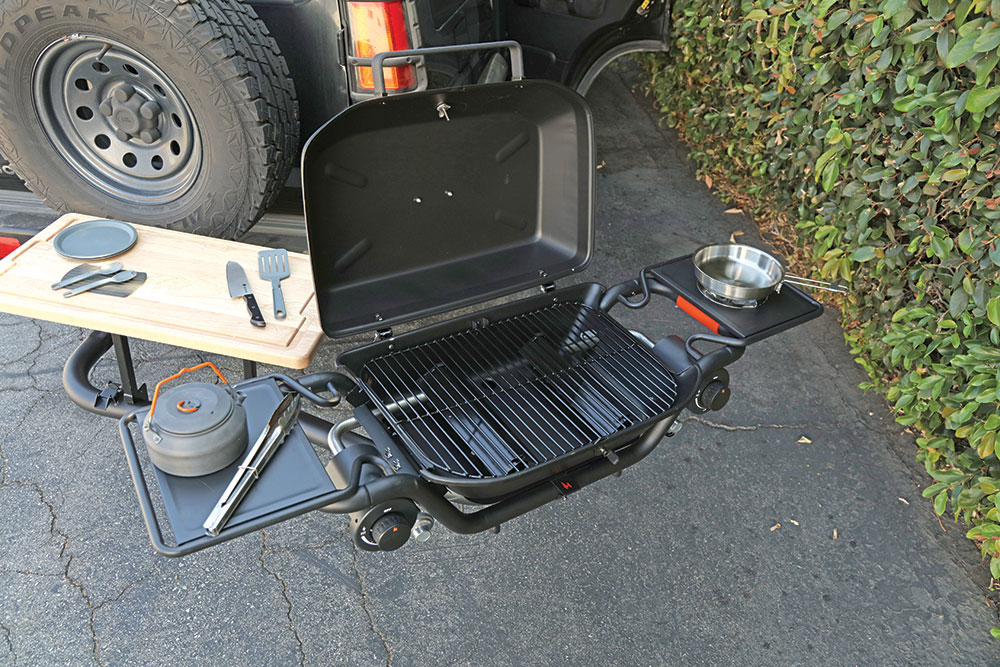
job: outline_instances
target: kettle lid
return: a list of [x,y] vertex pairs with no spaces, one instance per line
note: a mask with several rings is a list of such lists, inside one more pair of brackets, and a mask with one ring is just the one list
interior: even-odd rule
[[231,392],[219,385],[199,382],[176,386],[165,392],[159,399],[153,421],[156,429],[180,436],[196,436],[215,429],[230,419],[233,414],[236,398]]

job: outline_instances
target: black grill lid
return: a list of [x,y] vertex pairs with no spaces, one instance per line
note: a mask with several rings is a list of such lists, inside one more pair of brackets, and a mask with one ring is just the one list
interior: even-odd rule
[[317,131],[305,145],[302,161],[302,181],[308,242],[322,328],[328,336],[344,336],[438,313],[542,284],[586,267],[592,248],[593,135],[592,116],[586,101],[571,89],[549,81],[531,80],[422,92],[373,99],[347,108]]

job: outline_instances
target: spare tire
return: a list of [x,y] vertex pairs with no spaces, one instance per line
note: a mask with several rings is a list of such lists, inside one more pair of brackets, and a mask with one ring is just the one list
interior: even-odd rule
[[298,108],[285,60],[252,8],[237,0],[0,0],[0,149],[17,175],[52,208],[169,227],[231,239],[248,230],[277,196],[296,157],[298,144]]

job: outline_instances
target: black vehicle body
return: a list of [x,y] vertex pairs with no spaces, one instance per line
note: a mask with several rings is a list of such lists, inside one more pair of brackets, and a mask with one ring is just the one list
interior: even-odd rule
[[[411,0],[406,4],[417,20],[415,46],[428,47],[506,39],[518,41],[524,49],[526,77],[556,80],[584,94],[599,72],[615,58],[631,52],[667,50],[670,0],[498,0],[493,9],[485,0]],[[367,97],[351,90],[346,62],[349,37],[342,3],[337,0],[251,0],[251,4],[267,26],[287,60],[299,99],[302,143],[323,123],[354,101]],[[447,87],[476,81],[475,57],[445,58],[433,64],[443,74],[430,82],[435,87]]]
[[[246,25],[259,20],[256,28],[235,28],[257,36],[255,59],[272,64],[269,83],[282,96],[259,121],[276,128],[278,119],[298,115],[255,150],[266,151],[250,166],[262,175],[253,186],[262,192],[237,215],[217,208],[191,212],[198,200],[184,208],[123,193],[99,193],[70,184],[77,176],[50,168],[67,155],[64,139],[56,140],[48,169],[26,164],[21,167],[27,186],[41,195],[51,207],[153,224],[167,224],[206,234],[230,236],[246,230],[276,198],[281,186],[297,186],[297,151],[318,127],[349,105],[372,96],[352,82],[352,35],[346,0],[248,0],[257,17],[241,17]],[[402,0],[407,19],[408,42],[403,48],[431,47],[510,39],[523,45],[526,77],[556,80],[584,94],[600,71],[615,58],[630,52],[666,50],[668,42],[669,0],[482,0]],[[501,80],[505,71],[488,73],[489,54],[465,54],[425,58],[418,64],[422,80],[413,89],[442,88]],[[42,148],[39,135],[9,139],[10,167],[4,161],[4,142],[0,140],[0,179],[14,178],[24,155]],[[10,26],[38,26],[30,6],[14,10],[7,30],[0,28],[3,47],[19,47],[25,40]],[[241,0],[202,0],[225,3],[226,11],[238,15]],[[271,37],[278,47],[272,50],[262,47]],[[39,16],[49,17],[49,9],[38,7]],[[210,171],[211,161],[201,165],[202,172]],[[80,33],[94,32],[92,28],[80,27]],[[130,171],[118,165],[123,177]],[[200,122],[202,134],[209,125]],[[219,179],[218,172],[205,178]],[[72,114],[66,122],[78,122]],[[183,94],[186,82],[177,88]],[[77,30],[70,24],[64,31]]]

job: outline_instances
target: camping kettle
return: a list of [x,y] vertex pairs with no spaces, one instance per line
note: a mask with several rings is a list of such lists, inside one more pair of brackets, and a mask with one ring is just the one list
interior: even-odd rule
[[[248,441],[248,433],[245,410],[243,406],[244,395],[231,387],[213,363],[207,362],[179,372],[159,382],[156,386],[149,412],[142,423],[142,432],[150,458],[155,466],[165,473],[185,477],[192,477],[210,474],[228,466],[245,451]],[[160,394],[162,386],[186,373],[206,367],[211,368],[222,381],[221,385],[199,382],[175,386]]]

